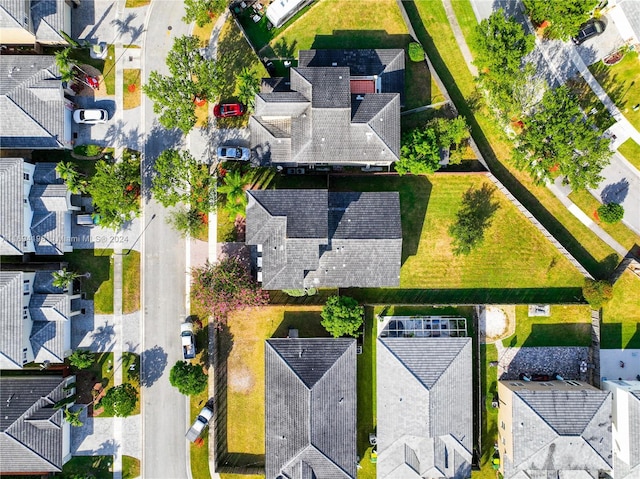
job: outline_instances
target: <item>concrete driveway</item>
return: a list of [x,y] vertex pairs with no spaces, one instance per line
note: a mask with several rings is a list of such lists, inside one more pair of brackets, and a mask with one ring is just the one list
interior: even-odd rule
[[606,25],[605,31],[600,35],[587,40],[582,44],[575,47],[583,60],[588,66],[601,60],[608,55],[623,46],[624,42],[614,22],[604,14],[601,19]]
[[[77,39],[90,41],[94,43],[104,42],[111,44],[119,43],[141,45],[143,34],[145,30],[144,23],[149,6],[131,9],[124,9],[124,1],[120,2],[104,0],[81,1],[79,6],[73,10],[72,19],[72,36]],[[117,15],[118,3],[120,3],[121,13]]]
[[106,146],[119,145],[140,151],[142,147],[140,122],[141,114],[140,107],[128,110],[121,115],[124,119],[115,119],[117,107],[115,97],[97,98],[90,96],[75,96],[74,101],[78,108],[103,109],[109,113],[109,120],[105,123],[90,125],[73,123],[73,132],[76,136],[76,145],[91,144]]
[[[91,309],[87,308],[87,314],[72,318],[72,348],[86,348],[94,352],[108,352],[114,350],[117,340],[116,331],[121,331],[123,340],[123,351],[141,354],[140,325],[140,311],[126,314],[117,319],[112,315],[94,315],[92,305]],[[121,321],[122,327],[117,327],[116,321]]]
[[605,180],[600,184],[598,188],[590,191],[597,199],[603,203],[615,202],[621,204],[624,208],[625,212],[623,220],[627,225],[637,233],[640,234],[640,172],[625,160],[616,152],[613,157],[611,162],[601,173]]
[[[122,442],[116,441],[114,429],[116,418],[87,417],[87,408],[84,408],[80,418],[83,423],[80,427],[71,427],[71,454],[75,456],[116,455],[116,453],[142,458],[141,444],[140,440],[142,427],[142,416],[138,415],[122,418]],[[76,405],[72,410],[78,409]]]

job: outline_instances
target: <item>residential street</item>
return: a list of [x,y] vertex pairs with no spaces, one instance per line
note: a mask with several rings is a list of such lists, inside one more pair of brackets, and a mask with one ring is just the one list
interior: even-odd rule
[[[186,317],[185,297],[186,253],[186,243],[166,222],[167,210],[148,197],[144,210],[143,223],[148,226],[144,233],[142,258],[143,282],[142,302],[143,308],[142,368],[143,428],[143,449],[142,476],[157,479],[191,477],[187,444],[184,435],[188,427],[187,423],[188,399],[171,386],[168,379],[170,368],[181,358],[179,336],[179,325]],[[154,1],[151,5],[146,25],[142,65],[144,82],[153,70],[166,72],[165,57],[176,37],[188,33],[189,27],[180,20],[184,14],[181,2],[165,1]],[[161,151],[176,144],[182,137],[178,132],[168,132],[157,124],[151,101],[144,97],[142,105],[143,117],[142,123],[146,137],[144,148],[144,193],[148,196],[149,172],[153,161]]]

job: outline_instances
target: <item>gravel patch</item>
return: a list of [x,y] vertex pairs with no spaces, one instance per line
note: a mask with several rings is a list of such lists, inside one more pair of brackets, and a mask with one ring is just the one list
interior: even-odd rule
[[586,380],[586,374],[581,374],[579,368],[580,362],[588,358],[588,347],[538,347],[516,348],[506,348],[498,341],[498,377],[503,380],[507,379],[517,379],[521,373],[538,374],[546,374],[550,375],[557,373],[565,379]]

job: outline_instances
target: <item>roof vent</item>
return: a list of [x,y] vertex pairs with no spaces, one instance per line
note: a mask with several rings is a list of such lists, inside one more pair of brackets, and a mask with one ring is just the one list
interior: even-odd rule
[[356,100],[364,100],[364,96],[360,95],[357,95],[356,98]]
[[337,62],[332,62],[332,66],[335,67],[338,65]]
[[339,77],[339,79],[343,79],[342,75],[339,75],[338,79]]

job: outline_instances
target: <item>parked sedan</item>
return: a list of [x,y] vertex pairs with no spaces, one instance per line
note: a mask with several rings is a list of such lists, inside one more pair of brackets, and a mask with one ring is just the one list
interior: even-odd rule
[[233,117],[237,116],[241,116],[246,112],[244,105],[237,103],[230,103],[228,104],[218,104],[214,106],[214,116],[217,118]]
[[109,118],[107,110],[99,109],[78,109],[74,111],[73,116],[74,121],[79,124],[91,124],[106,123]]
[[217,155],[220,160],[225,161],[231,160],[244,161],[248,161],[250,158],[250,149],[245,147],[225,146],[220,146],[217,150]]
[[581,26],[580,30],[576,36],[572,38],[573,43],[577,45],[581,44],[588,39],[599,35],[605,31],[606,25],[603,21],[599,20],[591,19]]

